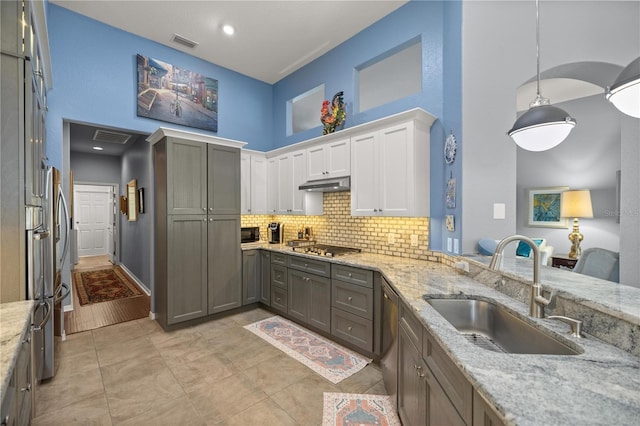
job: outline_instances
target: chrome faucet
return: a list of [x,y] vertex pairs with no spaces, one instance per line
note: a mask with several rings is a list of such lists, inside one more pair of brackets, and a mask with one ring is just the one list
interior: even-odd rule
[[514,241],[522,241],[529,245],[533,253],[533,283],[531,289],[531,293],[529,309],[529,315],[536,318],[544,318],[544,307],[548,305],[552,302],[542,296],[542,287],[540,283],[540,252],[538,247],[533,240],[528,237],[520,235],[512,235],[501,240],[498,244],[490,262],[489,268],[495,270],[499,269],[505,247],[510,243]]

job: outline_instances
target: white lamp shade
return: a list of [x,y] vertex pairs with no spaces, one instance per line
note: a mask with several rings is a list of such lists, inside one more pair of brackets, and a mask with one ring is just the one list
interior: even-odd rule
[[624,69],[611,87],[607,89],[606,98],[613,103],[616,108],[622,112],[633,117],[640,118],[640,56],[633,61]]
[[526,150],[531,151],[544,151],[553,148],[562,142],[569,134],[577,122],[569,116],[564,110],[550,105],[541,105],[532,107],[517,119],[513,127],[508,133],[517,145]]
[[561,209],[560,216],[562,217],[577,218],[593,218],[593,213],[591,199],[589,190],[572,190],[568,191],[562,192],[561,197]]

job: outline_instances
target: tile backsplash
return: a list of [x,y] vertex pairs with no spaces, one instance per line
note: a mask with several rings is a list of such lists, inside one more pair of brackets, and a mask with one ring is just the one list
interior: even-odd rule
[[[298,230],[302,227],[311,227],[313,237],[318,243],[339,245],[358,248],[365,252],[382,254],[416,259],[438,261],[441,254],[429,251],[429,218],[379,217],[369,217],[351,216],[350,201],[350,192],[323,193],[324,214],[320,216],[262,215],[243,215],[241,219],[242,226],[259,226],[262,238],[266,240],[268,222],[280,222],[284,224],[284,242],[297,238]],[[411,235],[417,235],[417,246],[411,246]]]

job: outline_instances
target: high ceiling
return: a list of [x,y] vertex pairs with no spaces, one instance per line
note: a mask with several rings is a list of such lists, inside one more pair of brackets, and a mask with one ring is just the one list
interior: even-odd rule
[[[408,0],[348,0],[336,1],[314,0],[279,1],[269,0],[201,1],[153,0],[120,1],[114,0],[50,0],[50,2],[115,27],[176,49],[207,61],[268,83],[272,84],[317,58],[403,5]],[[193,48],[186,47],[173,41],[174,33],[200,44]],[[234,25],[236,33],[232,36],[224,34],[221,27],[226,24]]]
[[[236,1],[172,0],[49,0],[54,4],[120,29],[154,41],[215,64],[271,84],[276,82],[329,51],[406,3],[409,0],[298,0],[278,1],[272,0]],[[71,127],[71,151],[98,153],[91,148],[97,144],[103,147],[102,154],[120,156],[140,135],[133,135],[125,144],[93,141],[95,130],[104,129],[89,125],[73,123]],[[197,47],[189,48],[173,41],[174,33],[198,43]],[[221,31],[224,24],[232,24],[237,32],[232,36],[227,36]]]

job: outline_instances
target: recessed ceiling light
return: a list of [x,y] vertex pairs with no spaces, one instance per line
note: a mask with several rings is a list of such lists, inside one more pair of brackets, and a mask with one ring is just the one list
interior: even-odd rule
[[224,33],[228,35],[232,35],[235,33],[235,29],[232,25],[226,24],[227,25],[223,25],[222,29]]
[[102,147],[98,146],[94,146],[93,149],[98,151],[102,151],[103,149]]

